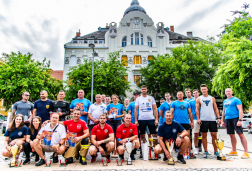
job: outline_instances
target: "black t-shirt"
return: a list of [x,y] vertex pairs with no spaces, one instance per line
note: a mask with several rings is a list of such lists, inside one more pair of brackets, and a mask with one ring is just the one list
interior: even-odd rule
[[38,133],[38,130],[36,129],[34,130],[34,134],[31,134],[31,130],[29,127],[27,130],[27,135],[30,135],[30,138],[33,142],[34,138],[35,140]]
[[54,101],[51,106],[50,111],[55,112],[62,112],[62,116],[59,117],[60,122],[61,121],[65,121],[65,116],[68,115],[69,115],[69,110],[70,112],[69,106],[70,106],[68,102],[64,101]]

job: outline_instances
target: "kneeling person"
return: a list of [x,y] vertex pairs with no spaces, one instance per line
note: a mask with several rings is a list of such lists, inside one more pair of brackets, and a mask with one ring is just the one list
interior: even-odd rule
[[106,155],[107,161],[109,164],[110,162],[110,153],[113,151],[114,147],[114,133],[112,128],[110,125],[106,124],[107,118],[106,114],[101,114],[99,118],[99,124],[95,126],[94,127],[91,132],[91,144],[89,150],[90,155],[92,156],[91,163],[96,162],[97,152],[100,152],[102,156],[103,155]]
[[188,133],[178,122],[174,121],[173,120],[173,116],[171,112],[169,111],[168,110],[165,114],[166,122],[165,122],[159,127],[158,132],[159,140],[159,144],[155,147],[154,152],[157,154],[164,153],[166,157],[166,158],[170,159],[172,157],[167,148],[165,144],[165,141],[171,139],[175,142],[174,144],[175,148],[179,148],[179,152],[177,157],[179,162],[183,164],[186,164],[186,162],[183,157],[183,153],[184,154],[186,149],[189,147],[190,143],[190,141],[188,137]]
[[81,110],[79,109],[74,109],[73,114],[73,120],[64,121],[62,125],[67,126],[69,132],[73,133],[77,133],[77,135],[75,138],[75,147],[69,147],[67,151],[65,152],[64,156],[66,159],[68,164],[69,163],[73,163],[73,162],[78,155],[79,157],[79,150],[80,152],[80,162],[82,165],[86,165],[87,164],[86,160],[86,156],[88,151],[89,145],[89,130],[88,130],[86,122],[80,119],[81,115]]
[[[58,163],[58,155],[62,155],[65,151],[65,148],[64,144],[66,136],[65,126],[61,125],[58,123],[59,119],[59,114],[55,113],[54,113],[51,118],[51,119],[50,123],[48,123],[43,127],[42,127],[38,133],[37,138],[33,141],[34,147],[35,150],[40,157],[41,158],[39,162],[34,165],[36,166],[40,166],[44,164],[45,164],[45,157],[43,153],[44,152],[54,152],[53,155],[53,163]],[[50,131],[54,132],[52,134],[51,145],[41,145],[40,143],[40,139],[44,138],[42,133],[44,132],[42,131]]]
[[120,125],[117,129],[116,134],[116,136],[118,144],[117,150],[119,154],[119,156],[123,159],[124,159],[124,155],[125,149],[123,145],[123,144],[127,143],[127,139],[131,139],[129,140],[134,144],[135,144],[134,148],[130,155],[130,156],[133,162],[135,159],[134,154],[136,154],[136,152],[139,147],[138,134],[138,130],[136,125],[131,123],[131,116],[130,114],[126,114],[124,119],[124,123]]

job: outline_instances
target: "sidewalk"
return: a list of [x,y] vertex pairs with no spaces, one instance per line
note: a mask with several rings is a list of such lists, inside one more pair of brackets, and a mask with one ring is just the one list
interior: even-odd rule
[[[3,171],[10,170],[19,171],[34,170],[38,171],[43,170],[157,170],[161,171],[166,170],[185,170],[189,171],[196,170],[210,170],[214,171],[218,170],[235,170],[239,171],[244,170],[252,170],[252,153],[250,153],[251,159],[241,159],[242,151],[238,151],[238,156],[232,157],[227,156],[227,161],[221,161],[217,160],[215,156],[213,155],[213,151],[212,144],[208,144],[208,148],[211,155],[208,159],[204,159],[202,151],[198,156],[197,154],[197,159],[186,160],[187,164],[181,164],[177,162],[175,164],[175,166],[171,166],[169,165],[161,159],[154,161],[144,161],[139,159],[139,150],[136,156],[136,159],[131,166],[126,164],[126,161],[123,164],[123,166],[117,166],[116,159],[112,159],[111,163],[108,164],[108,166],[102,166],[101,160],[97,160],[95,163],[91,163],[88,159],[88,165],[84,166],[75,161],[75,163],[67,165],[66,167],[59,167],[59,163],[50,165],[52,167],[44,167],[45,165],[39,167],[35,167],[35,162],[33,158],[30,164],[26,165],[22,165],[22,167],[18,168],[9,168],[8,164],[10,161],[6,161],[1,158],[0,165]],[[223,147],[223,154],[229,153],[230,149]],[[176,154],[173,153],[174,158],[176,162],[176,160]],[[127,161],[127,156],[124,157]]]

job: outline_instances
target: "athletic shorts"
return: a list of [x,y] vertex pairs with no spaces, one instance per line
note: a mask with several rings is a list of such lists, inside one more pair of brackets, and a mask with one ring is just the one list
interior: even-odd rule
[[112,128],[114,133],[114,137],[116,137],[116,133],[117,127],[118,127],[122,124],[121,121],[122,120],[115,120],[109,121],[108,119],[108,123]]
[[[106,143],[103,143],[99,145],[104,149],[105,153],[107,150]],[[94,144],[90,143],[90,146],[95,146],[96,147],[98,151],[96,152],[99,152],[99,148],[97,148]]]
[[182,127],[186,130],[190,130],[191,128],[190,124],[181,124]]
[[140,134],[145,134],[146,128],[147,125],[148,127],[151,135],[152,134],[156,134],[156,131],[155,120],[140,120],[138,121],[140,130]]
[[199,133],[200,131],[200,126],[197,122],[197,120],[194,120],[194,124],[193,133]]
[[237,126],[237,121],[238,123],[239,118],[234,118],[232,119],[227,119],[225,120],[225,124],[227,132],[227,134],[235,134],[235,130],[236,132],[237,133],[243,133],[243,131],[242,126]]
[[209,132],[218,132],[217,126],[217,122],[215,121],[202,121],[202,124],[200,126],[200,132],[206,133],[206,131],[207,133],[209,129]]
[[42,150],[45,152],[56,152],[58,150],[53,149],[52,146],[44,145],[43,147],[42,145]]

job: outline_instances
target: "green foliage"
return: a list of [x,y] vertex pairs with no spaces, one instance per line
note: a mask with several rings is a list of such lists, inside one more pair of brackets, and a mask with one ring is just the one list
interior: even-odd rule
[[[130,91],[130,86],[128,81],[126,80],[125,75],[127,75],[126,70],[127,72],[127,67],[124,67],[118,59],[119,55],[119,52],[114,52],[110,53],[107,62],[102,62],[94,61],[94,90],[93,95],[100,94],[104,94],[109,95],[116,94],[120,97],[122,96],[126,96],[126,91]],[[85,92],[85,98],[90,99],[91,97],[91,92],[92,70],[92,62],[85,61],[84,64],[81,64],[70,69],[70,72],[66,75],[68,75],[67,85],[66,89],[68,90],[66,93],[66,98],[71,101],[77,97],[78,90],[83,89]]]
[[141,72],[144,78],[142,84],[138,86],[140,86],[144,84],[147,85],[150,94],[154,96],[157,99],[164,96],[164,92],[170,92],[173,96],[176,96],[176,92],[183,90],[186,88],[199,89],[201,84],[207,84],[211,90],[211,81],[218,65],[222,60],[222,58],[219,49],[213,44],[208,43],[200,42],[189,41],[189,43],[172,49],[172,55],[168,54],[161,56],[154,57],[154,61],[150,61],[149,65],[145,68],[141,68]]
[[48,98],[53,99],[51,100],[57,99],[57,93],[61,90],[63,85],[61,81],[54,78],[51,78],[49,69],[50,65],[50,61],[46,62],[46,58],[41,62],[33,60],[31,53],[23,54],[19,52],[17,54],[13,52],[10,54],[3,54],[0,63],[0,98],[5,100],[6,108],[7,109],[13,104],[17,101],[21,100],[22,92],[27,91],[30,93],[30,101],[34,102],[36,100],[40,98],[40,90],[47,90],[48,94]]

